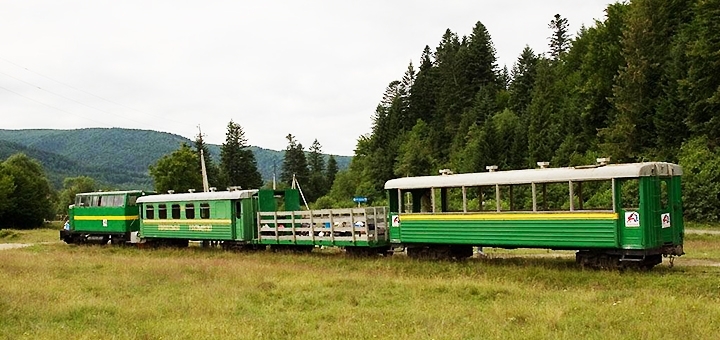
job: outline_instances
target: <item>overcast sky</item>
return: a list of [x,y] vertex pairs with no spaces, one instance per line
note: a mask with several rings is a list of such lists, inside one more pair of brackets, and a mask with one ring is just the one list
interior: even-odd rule
[[491,34],[500,67],[506,64],[509,70],[526,44],[537,53],[547,52],[550,20],[556,12],[569,19],[571,33],[602,18],[608,1],[593,0],[379,1],[301,1],[279,0],[253,1],[182,0],[164,1],[138,0],[0,0],[0,129],[115,127],[157,130],[178,134],[194,140],[199,124],[209,143],[220,144],[224,141],[227,123],[232,119],[243,127],[249,144],[279,150],[287,147],[286,134],[291,133],[307,148],[317,138],[326,153],[352,155],[358,137],[370,132],[372,115],[388,82],[401,78],[411,60],[416,66],[425,44],[434,50],[447,27],[460,36],[469,35],[476,22],[481,21]]

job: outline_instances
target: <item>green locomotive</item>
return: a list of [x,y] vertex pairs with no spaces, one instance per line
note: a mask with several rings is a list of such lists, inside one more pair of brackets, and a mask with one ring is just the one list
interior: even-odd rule
[[136,200],[140,197],[154,194],[154,192],[137,190],[119,191],[82,193],[76,195],[74,204],[69,207],[68,214],[68,220],[65,227],[60,232],[60,239],[68,243],[82,243],[89,242],[106,244],[110,241],[115,244],[130,242],[133,233],[138,231],[140,226],[138,206]]

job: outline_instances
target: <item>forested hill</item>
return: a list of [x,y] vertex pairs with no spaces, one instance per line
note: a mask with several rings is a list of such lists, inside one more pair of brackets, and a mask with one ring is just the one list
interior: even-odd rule
[[595,157],[611,157],[613,162],[662,161],[678,162],[684,169],[684,200],[686,215],[692,219],[718,220],[720,213],[720,67],[720,0],[634,0],[609,5],[594,24],[575,32],[568,32],[568,21],[561,14],[547,18],[548,25],[543,27],[523,27],[524,30],[547,30],[549,45],[546,50],[535,51],[527,47],[508,68],[498,67],[491,34],[480,21],[473,27],[459,27],[471,33],[462,37],[450,29],[438,33],[439,41],[435,48],[418,46],[419,61],[398,72],[398,77],[390,82],[375,113],[372,134],[358,142],[349,177],[356,179],[352,187],[334,192],[353,192],[382,199],[384,182],[394,177],[436,174],[438,169],[449,168],[457,173],[485,171],[485,166],[496,165],[501,169],[533,168],[538,161],[549,161],[553,167],[594,163]]
[[[59,188],[64,178],[85,175],[89,176],[116,188],[152,188],[152,181],[148,173],[148,167],[163,156],[177,150],[182,143],[193,145],[193,141],[178,135],[158,131],[113,128],[90,128],[86,129],[66,130],[43,129],[35,130],[0,130],[0,158],[4,159],[15,152],[22,152],[41,162],[54,186]],[[255,155],[260,173],[266,181],[272,178],[273,166],[275,163],[279,174],[285,152],[254,147],[250,147]],[[346,168],[352,157],[336,156],[336,160],[340,169]],[[218,145],[209,145],[210,152],[217,161],[220,149]]]

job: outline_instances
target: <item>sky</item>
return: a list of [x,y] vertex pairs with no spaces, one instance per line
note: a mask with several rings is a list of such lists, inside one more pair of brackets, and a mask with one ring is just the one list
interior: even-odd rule
[[371,132],[372,116],[388,83],[400,79],[411,61],[417,66],[425,44],[434,51],[447,28],[461,36],[470,34],[477,21],[483,22],[491,36],[500,68],[512,66],[526,44],[537,53],[548,52],[549,23],[557,12],[568,19],[571,34],[602,19],[609,0],[522,0],[446,1],[374,0],[354,1],[228,0],[183,0],[161,1],[139,0],[0,0],[0,129],[72,129],[94,127],[115,127],[163,131],[194,139],[200,127],[207,143],[223,144],[229,121],[241,124],[249,144],[275,150],[285,149],[289,133],[307,149],[316,138],[325,153],[352,156],[358,137]]

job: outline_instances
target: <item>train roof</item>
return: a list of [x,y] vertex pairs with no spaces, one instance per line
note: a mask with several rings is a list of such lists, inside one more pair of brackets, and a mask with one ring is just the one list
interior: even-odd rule
[[135,190],[126,190],[122,191],[120,190],[118,191],[99,191],[93,192],[77,193],[76,195],[82,196],[93,195],[114,195],[125,194],[136,193],[149,194],[153,194],[154,192],[155,191]]
[[643,163],[617,164],[594,166],[533,169],[445,175],[400,178],[390,180],[385,183],[385,189],[409,189],[455,187],[471,187],[493,185],[497,184],[502,185],[540,183],[550,183],[574,181],[605,180],[615,178],[633,178],[649,176],[673,176],[682,175],[682,168],[676,164],[660,162],[645,162]]
[[236,190],[232,191],[208,192],[186,193],[151,195],[138,198],[136,203],[149,203],[172,202],[197,201],[231,200],[234,199],[243,199],[252,197],[259,190]]

